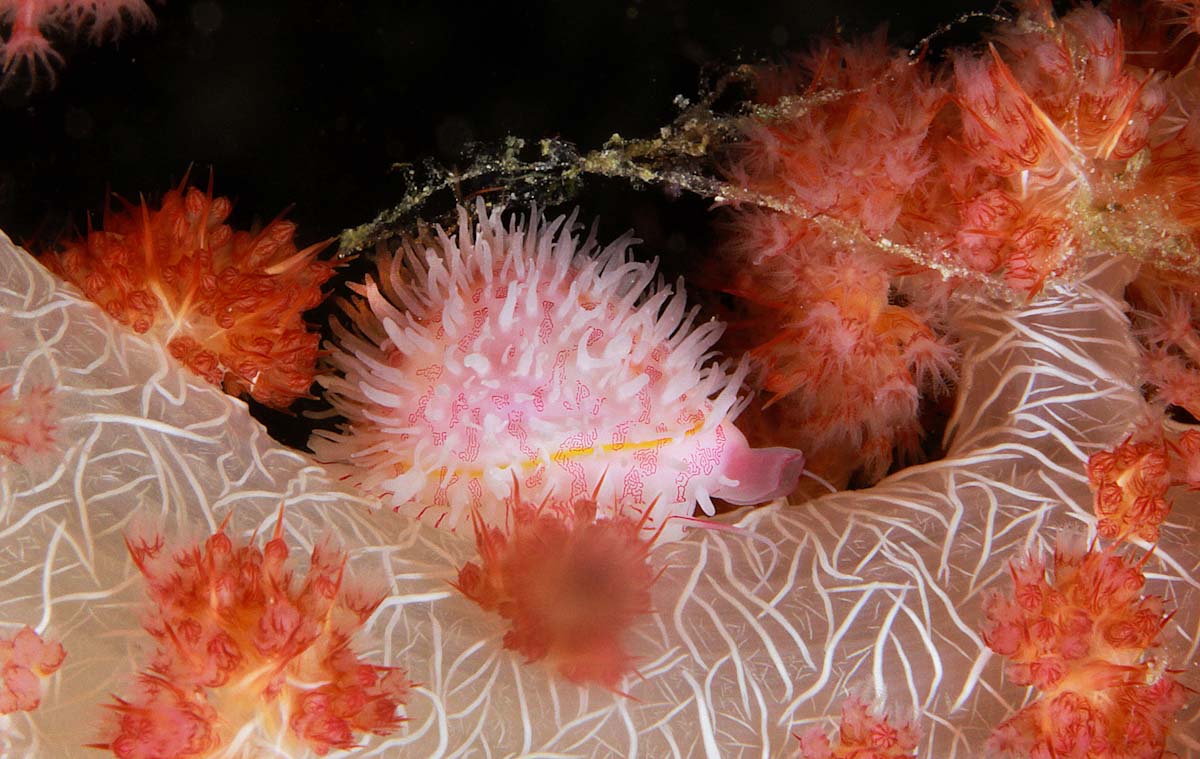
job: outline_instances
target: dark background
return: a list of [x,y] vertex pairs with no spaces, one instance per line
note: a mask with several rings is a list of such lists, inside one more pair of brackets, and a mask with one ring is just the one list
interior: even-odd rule
[[[117,42],[94,46],[84,38],[54,37],[66,61],[53,88],[17,77],[0,92],[0,230],[31,247],[45,246],[98,218],[109,190],[127,197],[154,196],[177,184],[191,165],[193,182],[206,182],[211,167],[217,193],[235,200],[234,226],[269,220],[290,205],[301,247],[368,220],[400,200],[406,187],[391,164],[429,159],[454,167],[468,141],[494,143],[509,135],[562,138],[590,151],[615,132],[627,137],[652,136],[676,115],[675,96],[695,97],[702,80],[731,67],[807,49],[813,37],[836,33],[852,38],[887,24],[893,41],[906,47],[968,10],[995,10],[990,0],[936,0],[926,3],[805,1],[583,0],[474,4],[385,0],[350,2],[239,0],[153,0],[156,28],[127,30]],[[586,183],[576,202],[602,217],[602,236],[610,238],[632,226],[646,242],[641,253],[677,261],[706,255],[708,200],[599,180]],[[975,41],[986,24],[972,21],[939,40],[941,46]]]
[[[926,3],[801,0],[702,2],[695,0],[571,0],[476,4],[397,1],[315,2],[308,0],[149,0],[158,18],[155,29],[127,30],[117,42],[98,46],[56,37],[68,64],[58,72],[58,86],[27,93],[27,80],[16,79],[0,93],[0,227],[18,240],[51,238],[103,206],[106,188],[129,197],[159,194],[180,179],[190,164],[202,182],[213,167],[217,193],[234,197],[240,217],[270,218],[290,204],[303,242],[316,240],[367,220],[400,198],[403,187],[390,164],[431,158],[454,165],[467,141],[494,142],[510,134],[528,137],[557,136],[591,150],[616,131],[627,137],[649,136],[675,115],[675,95],[695,96],[705,65],[718,69],[808,48],[811,38],[843,29],[848,37],[888,24],[895,42],[907,46],[965,10],[994,8],[989,0],[936,0]],[[622,230],[632,220],[612,220]]]

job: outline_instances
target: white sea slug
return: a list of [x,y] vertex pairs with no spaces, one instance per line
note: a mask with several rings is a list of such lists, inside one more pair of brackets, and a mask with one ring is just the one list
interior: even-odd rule
[[[645,529],[657,530],[669,516],[692,516],[697,503],[711,515],[713,496],[735,503],[757,503],[790,493],[803,469],[803,455],[789,448],[753,450],[731,422],[743,405],[739,397],[747,366],[717,361],[712,350],[724,327],[714,320],[695,325],[698,308],[688,309],[681,281],[673,289],[656,280],[656,265],[630,259],[631,233],[601,249],[592,233],[581,241],[575,215],[548,221],[535,209],[528,220],[513,216],[505,226],[500,208],[488,213],[481,201],[474,217],[461,207],[456,235],[439,230],[437,245],[424,248],[410,241],[378,261],[378,278],[351,287],[358,296],[339,301],[348,323],[335,319],[326,372],[319,377],[333,406],[347,421],[338,431],[317,431],[310,444],[318,459],[345,469],[349,480],[396,510],[453,530],[467,523],[473,509],[490,525],[503,526],[516,483],[523,501],[565,503],[593,497],[604,513],[639,514],[652,507]],[[684,526],[676,519],[664,533],[676,537]]]

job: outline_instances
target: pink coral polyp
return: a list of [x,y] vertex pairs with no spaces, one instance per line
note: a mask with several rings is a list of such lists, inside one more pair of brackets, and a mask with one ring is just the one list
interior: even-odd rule
[[908,722],[892,722],[886,714],[873,714],[865,702],[857,697],[850,697],[842,704],[842,718],[837,742],[833,744],[819,727],[814,727],[800,737],[801,745],[799,759],[897,759],[914,756],[921,735],[915,725]]
[[263,548],[237,544],[221,529],[199,545],[169,553],[159,537],[126,540],[131,556],[146,579],[152,607],[143,624],[156,643],[149,669],[139,677],[136,694],[108,706],[116,715],[106,742],[98,745],[125,759],[160,757],[203,757],[253,734],[265,744],[299,751],[303,746],[321,755],[331,750],[354,748],[361,733],[389,734],[400,725],[396,710],[406,700],[410,685],[400,670],[364,663],[348,648],[353,634],[369,618],[383,598],[344,587],[344,554],[321,544],[314,548],[307,576],[297,584],[288,560],[290,552],[281,536],[282,514],[274,535]]
[[1159,527],[1169,513],[1171,505],[1166,496],[1168,488],[1173,484],[1170,471],[1171,459],[1170,451],[1163,441],[1136,441],[1128,440],[1111,451],[1102,451],[1091,455],[1087,465],[1089,483],[1095,493],[1094,506],[1098,520],[1097,531],[1104,539],[1118,541],[1134,535],[1151,542],[1158,541]]
[[10,638],[0,637],[0,715],[21,711],[32,711],[41,704],[41,680],[58,670],[66,657],[65,649],[60,643],[45,640],[29,627],[24,627]]
[[41,76],[45,76],[52,86],[55,80],[55,68],[63,62],[62,56],[54,49],[45,34],[52,30],[67,29],[76,32],[87,30],[92,41],[99,44],[107,35],[117,36],[127,20],[134,26],[153,25],[154,17],[144,0],[0,0],[0,27],[8,27],[7,38],[0,37],[0,84],[6,84],[22,70],[29,76],[31,90]]
[[1011,566],[1014,588],[1012,597],[992,596],[984,607],[988,621],[983,638],[991,649],[1009,659],[1005,674],[1015,685],[1030,685],[1040,690],[1040,697],[998,728],[989,745],[994,750],[1016,756],[1077,757],[1161,757],[1172,718],[1186,700],[1186,689],[1148,651],[1155,646],[1168,618],[1159,597],[1141,595],[1145,580],[1139,563],[1110,549],[1084,549],[1078,540],[1060,539],[1055,551],[1053,580],[1047,579],[1045,565],[1035,557]]
[[334,264],[315,259],[324,242],[298,251],[293,242],[295,225],[278,218],[256,232],[235,231],[225,222],[233,207],[229,200],[186,185],[167,192],[157,209],[145,203],[106,213],[102,230],[95,230],[57,251],[42,254],[39,259],[51,270],[74,284],[118,321],[138,332],[157,338],[175,358],[203,378],[234,395],[247,395],[266,405],[281,408],[309,394],[315,373],[319,338],[301,316],[322,301],[321,287],[333,273]]
[[536,211],[528,221],[503,222],[500,209],[489,214],[480,203],[475,221],[461,208],[457,235],[440,232],[436,247],[409,243],[378,261],[378,277],[356,288],[359,297],[341,303],[350,324],[335,323],[328,373],[320,378],[333,405],[348,421],[340,432],[317,431],[310,444],[320,460],[348,465],[346,477],[400,511],[452,529],[463,525],[474,508],[490,526],[504,522],[503,504],[515,478],[534,503],[550,497],[567,506],[604,483],[596,498],[639,512],[659,502],[646,527],[654,530],[671,515],[691,516],[698,501],[711,513],[710,496],[741,503],[757,503],[792,491],[804,462],[795,450],[752,451],[731,421],[740,408],[738,396],[745,370],[710,360],[722,326],[713,320],[696,326],[697,309],[688,310],[682,290],[655,286],[655,266],[630,260],[628,236],[603,249],[576,236],[575,218],[546,221]]

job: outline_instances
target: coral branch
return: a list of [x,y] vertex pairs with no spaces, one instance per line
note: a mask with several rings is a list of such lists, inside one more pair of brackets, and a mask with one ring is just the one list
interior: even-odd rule
[[383,600],[344,585],[345,555],[322,544],[313,549],[308,573],[297,587],[282,533],[282,511],[274,535],[262,548],[236,544],[220,529],[201,544],[168,553],[160,536],[126,538],[131,558],[146,579],[151,605],[143,625],[156,644],[155,654],[133,697],[109,705],[115,716],[105,741],[94,745],[122,757],[206,757],[234,741],[258,741],[299,754],[306,748],[322,756],[332,749],[354,749],[359,733],[389,734],[401,724],[395,710],[406,701],[410,684],[399,669],[363,663],[349,648],[350,639]]
[[1053,580],[1047,579],[1046,568],[1035,556],[1010,566],[1014,585],[1012,597],[994,595],[984,604],[987,621],[983,639],[992,650],[1010,659],[1004,672],[1013,684],[1032,686],[1040,691],[1039,698],[997,728],[988,747],[1005,755],[1037,757],[1122,758],[1162,756],[1172,719],[1185,702],[1187,692],[1160,660],[1148,655],[1168,620],[1161,597],[1140,595],[1145,581],[1139,563],[1110,549],[1084,548],[1080,540],[1060,538],[1054,553]]
[[297,251],[293,241],[295,225],[280,218],[255,231],[235,231],[225,222],[233,206],[229,200],[206,193],[188,186],[186,181],[166,194],[158,208],[143,204],[106,213],[103,228],[65,245],[60,251],[43,253],[39,258],[48,268],[79,287],[111,316],[139,333],[150,333],[192,371],[233,395],[247,395],[266,405],[282,409],[298,398],[308,397],[314,379],[319,337],[303,320],[302,314],[322,302],[321,286],[332,276],[335,264],[315,258],[326,242]]

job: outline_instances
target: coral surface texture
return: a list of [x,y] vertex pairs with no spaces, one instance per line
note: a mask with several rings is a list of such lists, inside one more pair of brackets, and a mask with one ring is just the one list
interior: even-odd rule
[[[132,693],[156,646],[144,628],[149,596],[128,536],[161,535],[170,544],[195,544],[222,530],[233,546],[265,545],[279,523],[299,585],[323,545],[345,553],[344,579],[383,597],[348,644],[372,672],[403,671],[410,682],[396,728],[360,734],[346,756],[776,757],[799,754],[802,734],[835,732],[847,695],[860,697],[919,729],[918,757],[979,757],[996,729],[1038,699],[1038,691],[1014,679],[1013,658],[997,655],[1006,607],[993,599],[1013,594],[1014,575],[1032,553],[1049,567],[1060,534],[1094,534],[1096,521],[1086,467],[1089,455],[1121,444],[1143,411],[1134,339],[1121,297],[1137,263],[1123,257],[1091,256],[1082,278],[1024,306],[961,303],[951,316],[962,341],[962,373],[944,458],[894,473],[869,489],[733,512],[650,549],[649,562],[662,573],[651,587],[651,612],[633,627],[625,647],[636,669],[615,688],[576,684],[502,646],[504,624],[454,589],[459,568],[476,558],[475,534],[467,528],[453,533],[397,514],[342,484],[309,457],[275,444],[242,404],[185,370],[162,348],[127,330],[0,235],[0,384],[18,399],[47,387],[53,399],[52,440],[16,460],[0,455],[0,639],[26,628],[65,647],[66,659],[44,679],[40,707],[0,715],[0,756],[84,758],[101,755],[115,695]],[[1159,529],[1159,541],[1143,567],[1146,596],[1160,596],[1166,620],[1151,653],[1186,688],[1200,689],[1200,512],[1195,496],[1182,492]],[[1181,757],[1200,757],[1200,700],[1190,695],[1172,722],[1168,748]],[[270,751],[268,723],[256,727],[252,708],[231,756],[285,756],[296,749]],[[1150,544],[1134,538],[1131,553],[1142,556]]]

